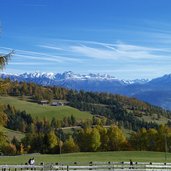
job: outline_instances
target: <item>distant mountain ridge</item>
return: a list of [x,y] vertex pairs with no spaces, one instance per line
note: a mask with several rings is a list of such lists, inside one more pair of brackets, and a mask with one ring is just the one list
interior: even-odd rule
[[8,74],[4,73],[0,74],[0,77],[3,78],[9,78],[14,80],[15,79],[17,80],[21,78],[22,79],[33,79],[37,78],[41,79],[48,79],[56,81],[67,80],[96,80],[101,81],[105,80],[112,81],[117,81],[123,84],[128,84],[139,83],[143,83],[141,84],[148,82],[148,80],[147,79],[143,79],[127,80],[121,80],[116,78],[116,77],[108,75],[109,74],[102,74],[104,75],[99,74],[95,74],[91,73],[86,75],[85,74],[81,75],[82,74],[76,74],[71,71],[66,71],[68,72],[60,73],[55,73],[57,74],[50,72],[51,73],[42,72],[26,73],[28,72],[21,74]]
[[91,73],[86,75],[76,74],[71,71],[68,71],[63,73],[43,73],[37,72],[33,73],[13,74],[6,74],[4,73],[0,74],[0,77],[4,79],[9,78],[14,81],[15,80],[19,81],[32,82],[45,86],[59,86],[71,89],[90,91],[99,92],[106,92],[124,95],[135,97],[139,99],[164,108],[167,109],[171,109],[171,74],[161,77],[150,80],[143,79],[129,80],[125,80],[117,79],[116,77],[105,74],[101,75],[102,74],[95,74]]

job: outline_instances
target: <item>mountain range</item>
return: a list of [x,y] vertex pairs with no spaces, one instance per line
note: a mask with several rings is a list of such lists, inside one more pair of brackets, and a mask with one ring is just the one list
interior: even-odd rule
[[87,75],[76,74],[70,71],[62,73],[54,73],[43,73],[37,72],[33,73],[13,74],[6,74],[4,73],[0,74],[0,77],[4,79],[9,78],[14,81],[18,81],[33,82],[40,85],[47,86],[59,86],[71,89],[90,91],[99,92],[105,92],[124,95],[137,98],[138,99],[163,108],[171,110],[171,74],[165,75],[161,77],[150,80],[145,79],[127,80],[122,80],[106,74],[103,75],[99,74],[93,74],[91,73]]

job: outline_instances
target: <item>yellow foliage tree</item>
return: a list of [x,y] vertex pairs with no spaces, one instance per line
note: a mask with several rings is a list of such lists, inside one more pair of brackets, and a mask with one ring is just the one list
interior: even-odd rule
[[109,141],[109,147],[110,149],[108,150],[112,150],[117,151],[121,150],[126,142],[126,138],[121,129],[117,128],[119,127],[115,125],[112,125],[108,130],[107,135],[108,133]]
[[77,144],[75,143],[73,138],[71,137],[73,136],[69,136],[69,138],[64,142],[63,147],[63,152],[69,152],[67,153],[71,152],[69,153],[74,152],[78,152],[79,150],[79,148]]

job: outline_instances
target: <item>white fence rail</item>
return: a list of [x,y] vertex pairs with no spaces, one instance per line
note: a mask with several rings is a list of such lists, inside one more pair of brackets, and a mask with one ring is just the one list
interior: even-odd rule
[[91,162],[88,164],[82,163],[78,163],[74,162],[76,163],[69,163],[71,164],[63,163],[64,164],[60,163],[52,164],[53,163],[38,165],[0,165],[0,171],[35,171],[33,170],[42,171],[76,171],[74,170],[81,171],[127,171],[125,170],[130,171],[171,171],[171,163],[151,163],[137,162],[132,164],[131,166],[129,162]]

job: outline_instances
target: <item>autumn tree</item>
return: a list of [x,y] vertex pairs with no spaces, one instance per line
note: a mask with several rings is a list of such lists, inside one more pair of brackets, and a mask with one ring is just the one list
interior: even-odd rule
[[109,138],[107,134],[107,128],[105,128],[102,126],[97,126],[97,128],[100,134],[100,140],[101,144],[100,147],[100,151],[108,151],[109,147],[108,149]]
[[70,153],[75,152],[79,152],[79,147],[75,142],[72,136],[68,136],[70,137],[64,142],[63,146],[62,150],[63,148],[63,152],[67,152]]
[[90,142],[89,147],[90,145],[90,151],[95,151],[93,152],[97,151],[101,144],[100,139],[100,134],[97,128],[93,128],[90,135]]
[[59,140],[56,135],[54,131],[52,129],[47,135],[48,140],[49,152],[52,153],[56,153],[59,146]]
[[119,127],[115,125],[113,125],[108,129],[107,133],[109,140],[108,144],[109,148],[109,150],[113,151],[117,151],[121,150],[126,142],[126,138],[121,129],[117,128]]
[[0,131],[0,151],[2,151],[4,146],[5,146],[9,143],[8,142],[7,138],[2,131]]
[[164,126],[165,125],[160,125],[159,129],[156,131],[158,131],[158,135],[156,140],[157,144],[157,149],[155,150],[160,151],[165,151],[166,149],[165,150],[166,146],[166,141],[169,135],[169,131],[168,127]]
[[5,112],[4,111],[4,106],[0,104],[0,125],[2,126],[3,124],[3,126],[7,124],[8,118]]
[[146,139],[147,145],[147,150],[150,151],[155,151],[157,147],[157,141],[158,131],[156,129],[152,128],[148,130],[147,133],[147,141]]
[[2,150],[3,154],[8,155],[16,155],[17,149],[16,151],[16,146],[13,144],[6,144],[3,148]]
[[87,128],[85,129],[80,131],[77,137],[77,141],[81,149],[81,151],[97,151],[101,144],[100,139],[100,134],[97,128]]

